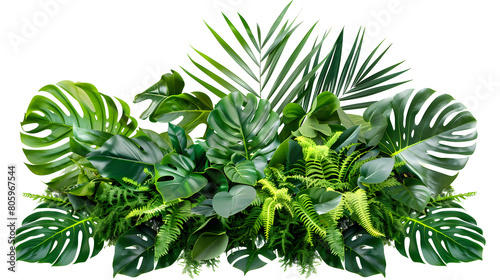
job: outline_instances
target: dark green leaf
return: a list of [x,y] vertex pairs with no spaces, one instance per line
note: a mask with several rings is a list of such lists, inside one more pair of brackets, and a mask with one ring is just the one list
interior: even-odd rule
[[263,247],[258,249],[243,249],[232,252],[227,258],[228,262],[232,264],[236,268],[242,271],[246,275],[249,271],[257,269],[262,267],[268,264],[260,259],[259,255],[264,257],[270,261],[275,260],[276,256],[272,250],[267,247]]
[[360,172],[360,176],[357,181],[368,184],[376,184],[380,183],[384,181],[388,178],[392,171],[394,164],[394,158],[380,158],[375,160],[364,163],[361,167]]
[[[17,260],[29,262],[50,263],[55,266],[61,266],[75,263],[86,262],[89,258],[98,254],[102,248],[104,243],[99,237],[94,235],[95,230],[94,225],[94,219],[83,211],[75,212],[67,208],[47,208],[41,207],[38,211],[33,213],[24,219],[21,226],[17,229],[15,241]],[[94,243],[93,247],[90,246],[89,238],[93,238]],[[81,239],[79,239],[79,233],[81,233]]]
[[259,153],[269,159],[278,145],[277,140],[277,133],[280,123],[278,115],[271,110],[269,102],[263,99],[259,99],[253,94],[244,95],[237,93],[232,93],[220,100],[208,117],[208,122],[212,130],[207,135],[207,143],[210,148],[207,153],[208,157],[213,164],[226,164],[230,159],[233,154],[239,154],[250,160]]
[[[388,113],[394,112],[394,124],[389,120],[386,132],[379,145],[382,152],[395,158],[397,162],[404,161],[406,167],[431,189],[432,194],[439,194],[453,182],[458,173],[465,165],[469,156],[473,154],[475,147],[473,141],[477,138],[476,125],[476,120],[463,104],[456,102],[450,95],[444,94],[433,98],[431,102],[427,102],[436,91],[429,89],[424,89],[419,91],[412,97],[413,90],[408,90],[398,94],[390,101],[384,100],[371,105],[367,115],[372,115],[378,113]],[[429,104],[425,109],[424,104]],[[409,109],[405,113],[405,108]]]
[[168,73],[163,75],[159,81],[143,92],[135,96],[134,103],[138,103],[147,100],[152,100],[149,106],[141,115],[141,119],[151,118],[149,120],[155,122],[154,116],[156,111],[161,103],[167,98],[174,95],[181,94],[184,87],[184,82],[181,76],[176,72],[172,70],[172,73]]
[[[344,231],[345,255],[345,269],[349,271],[360,275],[364,277],[375,275],[380,273],[385,276],[386,263],[384,253],[384,248],[382,240],[369,234],[361,227],[352,227]],[[358,257],[360,265],[358,265]]]
[[191,159],[183,155],[175,154],[169,154],[162,160],[161,164],[155,164],[155,173],[156,187],[158,191],[162,196],[164,203],[180,198],[186,198],[191,196],[199,191],[207,184],[208,180],[202,175],[194,172],[195,165]]
[[154,246],[156,233],[153,229],[142,225],[135,228],[130,229],[121,236],[116,243],[115,248],[115,252],[113,260],[113,276],[120,274],[126,275],[131,277],[135,277],[141,274],[152,271],[154,268]]
[[106,141],[102,147],[95,151],[88,154],[88,159],[97,170],[101,176],[117,180],[122,184],[128,186],[123,180],[124,176],[141,184],[146,179],[147,175],[144,171],[144,167],[153,170],[154,164],[160,162],[163,156],[161,149],[153,142],[146,138],[133,138],[131,139],[121,135],[116,135]]
[[204,232],[198,237],[191,253],[192,259],[199,261],[212,259],[216,258],[226,251],[229,240],[228,236],[224,233],[216,232]]
[[407,206],[420,212],[423,212],[430,200],[431,194],[428,188],[420,181],[416,179],[412,178],[404,178],[403,184],[389,188],[388,191],[393,198],[399,201]]
[[408,217],[406,218],[404,234],[399,237],[395,245],[399,252],[404,256],[409,257],[415,262],[426,262],[432,265],[446,265],[447,263],[468,262],[482,259],[483,246],[485,243],[482,230],[476,225],[476,221],[470,216],[461,210],[452,208],[429,208],[429,212],[425,216]]

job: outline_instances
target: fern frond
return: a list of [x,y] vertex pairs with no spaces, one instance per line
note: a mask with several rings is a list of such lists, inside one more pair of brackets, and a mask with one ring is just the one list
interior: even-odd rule
[[263,225],[263,221],[261,213],[262,213],[262,208],[258,207],[253,207],[245,218],[245,219],[242,226],[249,229],[247,233],[248,236],[249,234],[250,239],[254,239],[257,235],[260,229]]
[[70,204],[70,202],[54,196],[49,194],[47,195],[41,195],[29,193],[23,193],[22,195],[27,198],[34,199],[32,200],[37,200],[40,202],[54,202],[57,204],[62,204],[60,205],[66,204]]
[[287,176],[287,179],[293,179],[298,180],[304,183],[305,183],[307,188],[315,187],[336,189],[336,184],[335,184],[324,179],[314,179],[301,175],[293,175],[291,176]]
[[265,238],[269,240],[269,235],[272,227],[274,223],[275,212],[276,206],[276,202],[272,197],[268,197],[264,202],[261,213],[264,230]]
[[329,148],[331,148],[332,145],[335,144],[341,135],[342,133],[342,131],[338,131],[336,132],[326,141],[324,145],[328,147]]
[[344,257],[344,239],[342,234],[338,228],[336,227],[332,227],[332,226],[327,229],[324,239],[327,243],[332,254],[338,256],[342,258]]
[[452,195],[454,194],[450,194],[440,195],[432,199],[431,203],[440,202],[444,201],[455,200],[459,202],[466,199],[476,195],[478,193],[474,192],[466,192],[468,193],[463,193]]
[[170,213],[165,216],[163,221],[164,223],[160,228],[155,240],[155,258],[159,258],[165,255],[169,252],[170,248],[179,237],[181,235],[184,223],[188,221],[191,216],[191,205],[188,201],[179,205],[174,205],[166,210]]
[[315,233],[322,237],[326,235],[326,231],[320,222],[319,215],[315,211],[311,200],[307,194],[302,194],[296,198],[293,204],[295,211],[298,215],[299,219],[303,224],[307,230]]
[[344,194],[344,195],[348,209],[357,217],[361,226],[366,229],[368,233],[376,237],[385,236],[377,230],[373,225],[371,221],[371,217],[369,209],[368,201],[367,200],[366,191],[362,190],[363,189],[359,189],[355,192],[349,192]]
[[401,184],[395,177],[389,177],[389,178],[382,182],[377,184],[369,184],[369,188],[370,192],[379,191],[384,190],[382,189],[387,188],[397,186]]
[[338,220],[342,218],[344,216],[344,212],[346,205],[344,196],[342,196],[341,200],[338,205],[327,213],[331,220],[332,225],[337,226],[338,222]]
[[167,208],[179,203],[183,200],[179,199],[167,203],[163,203],[162,200],[157,198],[148,204],[138,208],[136,208],[130,211],[126,218],[138,217],[136,224],[136,226],[155,217],[162,215]]

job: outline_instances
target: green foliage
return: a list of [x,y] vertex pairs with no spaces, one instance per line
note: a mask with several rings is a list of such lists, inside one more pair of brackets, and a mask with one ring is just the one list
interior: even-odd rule
[[[446,173],[462,169],[475,148],[475,118],[449,95],[433,96],[434,91],[427,89],[414,93],[410,90],[374,103],[370,98],[404,83],[392,81],[406,71],[393,72],[400,62],[384,68],[378,65],[388,49],[377,55],[380,44],[365,59],[360,55],[365,31],[361,28],[345,58],[342,53],[345,48],[343,30],[325,57],[321,55],[327,33],[308,45],[317,24],[309,28],[297,45],[287,53],[286,47],[301,24],[285,19],[288,4],[266,33],[258,26],[254,31],[243,17],[239,16],[242,29],[224,14],[224,18],[242,53],[209,26],[209,30],[242,73],[230,69],[195,48],[203,61],[189,57],[196,67],[218,87],[185,70],[188,75],[221,99],[214,106],[208,95],[200,92],[183,93],[185,83],[179,73],[173,71],[135,98],[134,102],[152,101],[140,118],[168,124],[168,131],[160,133],[141,128],[131,137],[137,126],[126,103],[120,100],[121,114],[112,98],[99,93],[91,84],[64,82],[42,88],[54,98],[35,96],[29,106],[22,125],[35,125],[21,135],[30,169],[37,174],[61,173],[48,182],[45,194],[23,194],[41,203],[37,210],[23,221],[15,240],[19,260],[65,265],[85,261],[99,252],[105,242],[115,246],[113,273],[134,277],[156,269],[166,268],[176,262],[184,265],[183,272],[191,276],[198,275],[203,267],[215,269],[224,252],[231,264],[245,274],[278,258],[285,270],[295,265],[302,274],[311,275],[321,261],[332,267],[346,270],[364,277],[385,273],[384,245],[395,244],[398,251],[414,261],[442,265],[453,262],[467,262],[481,259],[485,240],[475,220],[457,204],[476,193],[455,194],[451,185],[456,176]],[[203,137],[194,141],[189,134],[201,124],[208,126]],[[363,116],[345,112],[365,108]],[[76,113],[77,102],[84,115]],[[39,132],[49,132],[48,137],[40,137]]]
[[177,240],[182,233],[183,224],[187,222],[192,215],[191,210],[191,204],[188,202],[181,202],[179,206],[175,204],[172,206],[165,209],[166,214],[163,217],[163,225],[160,226],[158,233],[155,240],[155,258],[159,258],[164,256],[170,251],[172,246]]

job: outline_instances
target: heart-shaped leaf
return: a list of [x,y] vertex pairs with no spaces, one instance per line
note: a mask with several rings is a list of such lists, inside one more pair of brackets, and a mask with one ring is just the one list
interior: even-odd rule
[[208,180],[202,175],[194,172],[195,165],[191,159],[183,155],[174,154],[170,154],[162,160],[161,164],[155,164],[155,175],[156,187],[158,191],[162,196],[164,203],[180,198],[186,198],[191,196],[199,191],[207,184]]
[[320,215],[328,212],[338,206],[342,198],[342,194],[338,192],[334,191],[329,191],[324,188],[310,188],[301,191],[296,195],[299,196],[303,194],[307,194],[310,198],[313,205],[315,211]]
[[364,163],[361,167],[360,171],[360,175],[358,179],[358,186],[361,181],[361,183],[372,184],[376,184],[380,183],[384,181],[388,178],[391,173],[394,166],[394,158],[380,158],[375,160]]
[[389,193],[393,198],[409,207],[418,211],[422,213],[429,202],[431,197],[431,193],[428,188],[420,181],[416,179],[412,178],[404,178],[403,184],[396,186],[388,188]]
[[245,159],[245,160],[239,162],[235,164],[231,162],[224,167],[224,171],[226,175],[232,182],[237,183],[250,185],[254,185],[258,178],[258,174],[253,162]]
[[155,112],[150,117],[159,122],[165,123],[169,123],[181,117],[183,119],[176,125],[181,127],[188,133],[195,129],[199,124],[207,124],[207,118],[213,108],[213,105],[209,97],[205,94],[201,92],[195,92],[191,93],[184,93],[168,97],[161,102]]
[[236,185],[231,188],[228,192],[220,192],[215,195],[212,202],[214,210],[220,215],[226,218],[239,212],[243,210],[249,206],[256,197],[256,190],[252,186],[244,185]]

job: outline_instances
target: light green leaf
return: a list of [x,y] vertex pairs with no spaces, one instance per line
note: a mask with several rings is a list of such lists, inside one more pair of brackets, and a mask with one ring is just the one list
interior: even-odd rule
[[225,218],[240,212],[249,206],[256,197],[256,190],[252,186],[246,185],[237,185],[232,187],[228,192],[218,192],[214,197],[212,202],[214,210],[220,215]]

